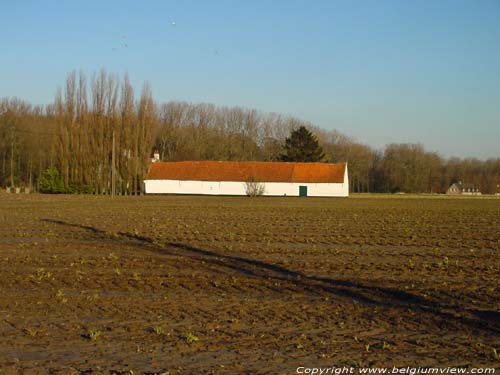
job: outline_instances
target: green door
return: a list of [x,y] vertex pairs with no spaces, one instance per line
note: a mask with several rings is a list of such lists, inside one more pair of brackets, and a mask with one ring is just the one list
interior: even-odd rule
[[302,197],[307,197],[307,186],[299,186],[299,196]]

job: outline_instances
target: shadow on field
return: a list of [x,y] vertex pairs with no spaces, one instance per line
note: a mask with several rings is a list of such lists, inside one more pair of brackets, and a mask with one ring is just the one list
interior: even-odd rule
[[410,309],[416,312],[431,314],[447,323],[455,323],[492,332],[500,333],[500,313],[492,310],[481,310],[469,309],[456,305],[447,305],[427,299],[412,293],[393,288],[364,285],[357,282],[309,275],[280,266],[253,259],[219,253],[191,246],[186,244],[173,242],[159,243],[150,238],[129,232],[120,232],[115,236],[94,227],[85,225],[68,223],[60,220],[48,219],[42,219],[44,222],[82,229],[92,234],[94,238],[136,246],[140,245],[142,250],[150,251],[162,255],[173,255],[187,257],[208,264],[233,270],[249,276],[288,282],[312,293],[325,292],[360,302],[366,305],[372,305],[406,310]]

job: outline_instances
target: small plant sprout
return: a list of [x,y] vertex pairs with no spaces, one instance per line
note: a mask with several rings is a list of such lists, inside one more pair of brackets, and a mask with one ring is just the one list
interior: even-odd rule
[[38,268],[37,270],[36,279],[37,277],[38,281],[42,281],[44,279],[50,279],[52,275],[52,273],[47,271],[46,272],[44,268]]
[[32,337],[35,337],[37,335],[38,331],[36,329],[32,328],[26,328],[22,331],[27,335],[28,335]]
[[117,260],[120,258],[117,256],[112,252],[110,254],[109,252],[108,259],[113,260]]
[[101,335],[101,331],[97,330],[90,330],[87,336],[88,336],[89,339],[93,341],[96,341],[99,336]]
[[100,297],[98,293],[94,293],[94,294],[87,296],[86,299],[88,302],[92,302],[93,303],[97,301]]
[[164,330],[161,326],[157,326],[153,328],[154,333],[157,335],[163,335],[165,334]]
[[56,298],[59,302],[64,303],[66,303],[68,301],[63,292],[61,289],[59,289],[56,294]]
[[498,354],[496,348],[493,348],[492,350],[494,359],[499,360],[500,360],[500,354]]
[[198,341],[199,341],[199,337],[195,336],[192,332],[188,333],[185,337],[185,338],[188,343],[192,343]]
[[440,268],[446,268],[444,269],[448,268],[449,264],[449,258],[445,256],[442,261],[438,262],[437,265]]
[[82,281],[83,279],[83,275],[85,275],[85,272],[78,270],[76,270],[75,273],[76,273],[76,277],[78,281]]

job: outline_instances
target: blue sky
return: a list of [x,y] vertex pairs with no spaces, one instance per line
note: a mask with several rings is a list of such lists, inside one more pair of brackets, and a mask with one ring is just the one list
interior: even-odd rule
[[68,71],[82,70],[89,75],[103,68],[116,73],[128,72],[135,87],[139,90],[143,81],[150,81],[155,99],[159,101],[178,100],[240,106],[296,116],[326,129],[336,129],[374,147],[381,147],[390,142],[419,142],[445,156],[500,157],[500,0],[385,1],[381,0],[311,1],[114,1],[56,1],[0,0],[0,97],[16,96],[40,105],[51,102],[58,86],[63,86]]

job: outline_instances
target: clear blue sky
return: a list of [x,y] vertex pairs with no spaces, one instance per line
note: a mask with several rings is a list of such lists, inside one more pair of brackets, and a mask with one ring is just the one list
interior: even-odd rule
[[439,151],[446,156],[500,157],[500,0],[384,1],[380,0],[312,1],[154,1],[124,0],[78,1],[0,0],[0,97],[15,96],[40,104],[52,102],[57,87],[63,85],[68,72],[83,69],[89,76],[103,67],[114,73],[128,72],[137,90],[145,80],[151,83],[155,99],[159,101],[179,100],[241,106],[296,116],[326,129],[336,129],[376,148],[392,142],[421,142],[430,150]]

